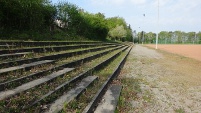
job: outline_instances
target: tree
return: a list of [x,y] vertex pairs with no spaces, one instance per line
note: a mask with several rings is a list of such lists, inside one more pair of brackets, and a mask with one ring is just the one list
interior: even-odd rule
[[125,40],[128,41],[132,42],[134,37],[133,36],[132,30],[130,25],[129,25],[126,30],[127,33],[126,34]]
[[105,19],[107,20],[107,25],[109,29],[113,29],[114,28],[118,25],[123,25],[124,29],[125,27],[126,29],[127,25],[124,19],[120,17],[111,17],[113,18],[109,18]]
[[[55,7],[50,4],[49,0],[5,0],[1,0],[0,3],[0,16],[1,14],[0,21],[0,29],[3,29],[0,31],[3,31],[2,34],[7,36],[13,33],[15,36],[16,34],[16,33],[28,31],[40,32],[45,29],[50,27],[49,26],[52,24],[56,11]],[[33,32],[29,32],[31,36],[31,34]]]
[[201,32],[198,32],[197,35],[199,41],[198,42],[200,45],[201,43]]
[[108,32],[108,26],[106,24],[106,20],[104,14],[99,13],[95,14],[93,14],[86,12],[82,12],[82,16],[84,20],[85,24],[85,28],[83,29],[86,36],[90,37],[91,38],[95,38],[101,40],[105,40],[107,36]]
[[188,43],[193,43],[194,45],[195,41],[195,34],[196,36],[195,32],[189,32],[187,33],[188,39]]
[[109,35],[116,40],[122,40],[124,36],[125,38],[127,34],[127,32],[124,28],[123,25],[118,26],[117,24],[117,26],[109,31]]
[[177,39],[176,43],[180,43],[178,44],[182,43],[182,32],[180,31],[176,31],[174,32],[176,37],[177,37]]
[[171,36],[169,32],[165,31],[161,31],[159,34],[159,42],[161,43],[165,43],[165,44],[169,42],[170,42],[170,40]]
[[64,25],[63,27],[67,30],[73,31],[76,30],[76,27],[77,29],[81,20],[81,16],[79,12],[79,10],[77,6],[68,2],[59,2],[57,6],[57,18],[62,21],[63,25]]
[[156,39],[156,34],[151,32],[149,32],[145,34],[145,35],[146,38],[145,43],[154,43],[155,37]]
[[[107,21],[107,25],[109,30],[108,37],[112,39],[116,39],[124,41],[132,41],[133,39],[131,26],[129,24],[127,27],[127,24],[123,18],[119,17],[114,17],[106,19]],[[115,34],[115,32],[118,32],[116,31],[121,31],[119,32]]]
[[60,3],[59,3],[57,7],[58,12],[57,17],[62,21],[64,25],[64,29],[66,30],[68,34],[76,35],[84,37],[91,39],[98,40],[105,40],[107,36],[108,32],[108,28],[106,24],[106,20],[104,14],[101,13],[93,14],[86,12],[82,9],[79,9],[76,5],[68,3],[68,2]]
[[[40,37],[47,37],[50,39],[56,39],[62,40],[63,35],[65,38],[63,40],[68,37],[75,37],[79,36],[96,40],[105,40],[109,36],[107,32],[114,30],[113,33],[116,29],[118,32],[115,37],[122,40],[132,41],[132,30],[130,25],[127,26],[127,24],[123,18],[119,17],[105,18],[104,14],[100,13],[94,14],[86,12],[82,9],[79,8],[75,5],[68,2],[60,2],[54,6],[51,4],[50,0],[0,0],[0,37],[27,37],[20,39],[44,40]],[[55,20],[64,26],[63,27],[59,26],[55,27]],[[53,35],[57,33],[63,34],[58,38]],[[51,28],[55,28],[55,30]]]

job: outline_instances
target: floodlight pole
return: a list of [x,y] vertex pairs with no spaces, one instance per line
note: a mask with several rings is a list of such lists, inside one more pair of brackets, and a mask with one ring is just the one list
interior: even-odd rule
[[[142,37],[143,35],[142,40],[142,46],[144,42],[144,32],[142,28]],[[143,18],[144,16],[143,21],[144,22],[145,18],[145,14],[143,14]],[[143,24],[143,29],[144,27],[144,23]]]
[[157,26],[157,30],[156,41],[156,45],[155,49],[158,49],[158,41],[159,29],[159,0],[158,1],[158,13]]

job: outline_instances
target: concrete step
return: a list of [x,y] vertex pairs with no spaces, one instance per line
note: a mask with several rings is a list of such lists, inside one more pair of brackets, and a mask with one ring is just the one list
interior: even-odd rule
[[6,48],[10,47],[14,47],[16,45],[10,45],[6,44],[8,45],[0,45],[0,47],[8,47]]
[[5,91],[1,92],[0,93],[0,100],[2,100],[10,97],[17,94],[27,90],[34,87],[44,83],[51,80],[56,78],[62,75],[66,74],[66,73],[71,71],[75,69],[73,68],[64,68],[64,69],[53,73],[49,75],[39,79],[37,79],[27,83],[15,88],[15,89]]
[[0,58],[5,58],[12,57],[23,56],[24,55],[34,53],[32,52],[19,52],[21,53],[16,53],[8,54],[4,54],[0,55]]
[[22,64],[24,65],[17,66],[6,68],[0,69],[0,75],[6,73],[13,71],[24,69],[30,68],[38,65],[50,63],[55,61],[53,60],[43,60],[41,61],[34,62],[27,64]]
[[94,79],[95,80],[99,78],[96,76],[89,76],[85,78],[84,78],[77,86],[66,93],[59,98],[53,103],[50,105],[49,110],[46,111],[46,113],[55,113],[61,111],[63,109],[64,103],[66,103],[64,104],[68,103],[74,99],[83,91],[92,83],[93,83]]
[[106,92],[101,101],[94,112],[95,113],[114,113],[117,105],[118,103],[119,98],[122,87],[121,85],[112,85]]

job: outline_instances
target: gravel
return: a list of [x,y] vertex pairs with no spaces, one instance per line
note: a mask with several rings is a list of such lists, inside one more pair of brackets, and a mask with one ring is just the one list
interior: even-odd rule
[[201,108],[201,79],[200,75],[201,71],[201,63],[200,61],[169,53],[157,50],[147,48],[141,45],[135,45],[131,51],[131,52],[122,70],[124,72],[120,74],[120,77],[124,77],[133,79],[137,79],[141,80],[140,83],[140,87],[142,91],[137,94],[138,98],[130,101],[133,108],[132,111],[126,111],[131,113],[138,112],[150,113],[154,112],[157,113],[181,112],[179,113],[188,112],[200,112]]

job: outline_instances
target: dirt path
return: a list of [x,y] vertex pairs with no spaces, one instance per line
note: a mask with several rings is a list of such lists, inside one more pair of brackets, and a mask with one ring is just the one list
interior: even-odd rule
[[[157,51],[153,49],[149,49],[145,47],[139,45],[135,45],[132,50],[119,77],[119,79],[127,78],[139,81],[139,86],[140,88],[138,92],[136,89],[132,89],[136,92],[135,98],[132,98],[130,94],[130,98],[125,98],[130,104],[132,108],[127,111],[120,111],[123,112],[131,112],[129,113],[138,112],[153,113],[176,112],[181,113],[188,112],[198,113],[196,112],[201,112],[201,63],[200,61],[173,54],[161,51]],[[123,92],[127,88],[129,84],[125,85],[124,83],[124,87]],[[122,97],[123,99],[125,95],[123,93]],[[132,88],[134,87],[129,87]]]

